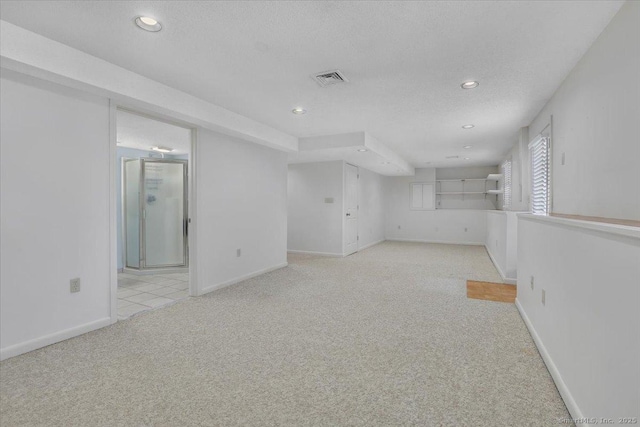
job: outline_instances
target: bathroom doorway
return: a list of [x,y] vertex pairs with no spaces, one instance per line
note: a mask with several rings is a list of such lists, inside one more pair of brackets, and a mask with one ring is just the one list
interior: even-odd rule
[[118,319],[122,320],[146,311],[169,305],[189,297],[189,160],[192,140],[191,129],[136,113],[118,109],[116,122],[117,144],[117,176],[119,181],[117,198],[118,208],[118,272],[117,309]]

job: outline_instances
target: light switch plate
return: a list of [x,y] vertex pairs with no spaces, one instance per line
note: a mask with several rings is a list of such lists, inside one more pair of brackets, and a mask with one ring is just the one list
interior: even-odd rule
[[541,300],[543,305],[546,305],[546,294],[544,289],[543,288],[541,295]]

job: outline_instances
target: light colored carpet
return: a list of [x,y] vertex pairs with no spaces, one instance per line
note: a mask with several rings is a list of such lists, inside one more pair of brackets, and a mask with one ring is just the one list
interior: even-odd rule
[[514,305],[466,298],[465,279],[500,281],[483,247],[386,242],[344,259],[294,255],[289,257],[290,266],[222,290],[141,315],[106,328],[2,362],[1,366],[0,411],[3,426],[370,426],[385,425],[458,426],[533,426],[556,425],[558,418],[570,417]]

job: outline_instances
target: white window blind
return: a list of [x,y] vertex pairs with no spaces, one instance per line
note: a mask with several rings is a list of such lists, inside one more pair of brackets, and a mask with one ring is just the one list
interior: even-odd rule
[[512,193],[512,161],[509,159],[504,162],[502,166],[503,178],[503,191],[504,189],[503,198],[503,209],[508,209],[511,207]]
[[532,213],[545,215],[550,213],[551,178],[550,180],[550,139],[547,137],[540,136],[529,144],[531,163],[531,178],[532,185],[531,196],[531,209]]

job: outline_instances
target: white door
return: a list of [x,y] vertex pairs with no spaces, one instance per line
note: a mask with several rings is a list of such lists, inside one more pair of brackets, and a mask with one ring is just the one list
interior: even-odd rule
[[346,164],[345,183],[345,255],[349,255],[357,252],[358,248],[358,168],[352,165]]

